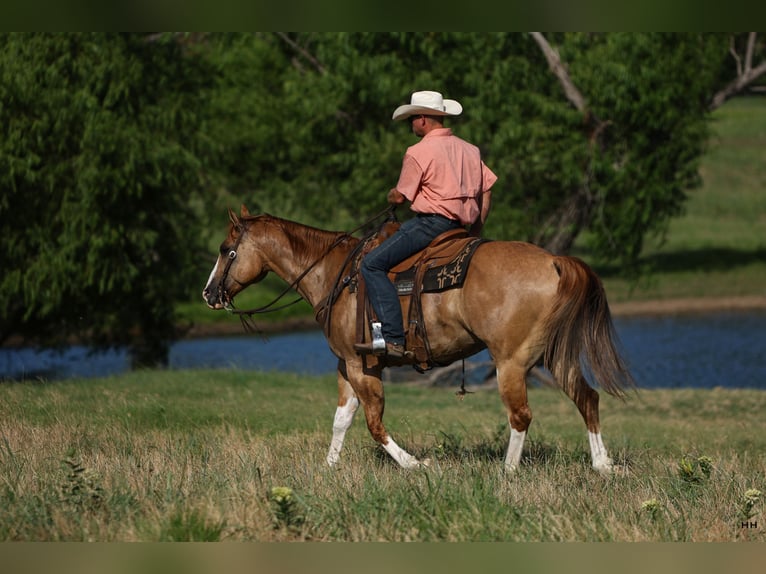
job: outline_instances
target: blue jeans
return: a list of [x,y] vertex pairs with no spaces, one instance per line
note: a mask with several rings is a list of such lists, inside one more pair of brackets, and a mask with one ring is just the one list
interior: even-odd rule
[[437,236],[447,231],[460,227],[460,223],[439,215],[420,215],[403,223],[397,232],[364,257],[360,270],[365,282],[370,302],[378,318],[382,324],[382,334],[387,343],[404,345],[405,339],[402,312],[396,288],[387,276],[390,269],[411,255],[423,249]]

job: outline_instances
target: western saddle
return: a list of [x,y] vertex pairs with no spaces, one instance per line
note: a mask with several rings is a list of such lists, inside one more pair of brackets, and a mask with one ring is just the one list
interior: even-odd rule
[[[389,277],[396,287],[402,307],[402,314],[405,319],[406,348],[414,354],[414,369],[423,372],[439,365],[433,361],[423,314],[421,295],[425,292],[435,292],[462,287],[470,260],[477,247],[486,240],[469,236],[465,229],[461,228],[446,232],[438,236],[423,250],[414,254],[390,270]],[[370,324],[377,319],[366,295],[365,283],[358,269],[364,256],[396,232],[400,225],[397,221],[388,220],[378,230],[363,240],[344,265],[331,295],[320,307],[316,317],[324,322],[325,334],[329,336],[331,307],[339,294],[347,286],[352,293],[356,292],[357,307],[356,342],[362,343],[371,338]]]

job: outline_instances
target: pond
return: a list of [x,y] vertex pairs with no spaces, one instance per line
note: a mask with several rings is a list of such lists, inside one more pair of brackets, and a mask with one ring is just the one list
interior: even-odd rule
[[[712,388],[716,387],[766,389],[766,312],[723,312],[719,313],[640,317],[616,317],[615,324],[626,358],[640,388]],[[213,368],[295,372],[302,374],[318,375],[334,373],[336,361],[320,331],[303,331],[270,336],[266,339],[256,336],[221,337],[178,341],[170,348],[169,369]],[[74,346],[62,351],[0,348],[0,379],[31,379],[58,380],[71,378],[105,376],[124,372],[129,369],[129,356],[123,349],[93,355],[86,347]],[[469,365],[489,361],[489,354],[485,351],[471,358]],[[418,378],[417,373],[407,367],[410,378]]]

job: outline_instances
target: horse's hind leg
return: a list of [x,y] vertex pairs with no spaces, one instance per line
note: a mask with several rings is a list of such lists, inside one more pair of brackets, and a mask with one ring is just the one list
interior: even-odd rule
[[532,419],[532,414],[527,401],[526,374],[528,367],[524,365],[520,365],[510,359],[497,364],[497,376],[500,395],[508,413],[510,428],[510,438],[504,464],[506,471],[513,472],[518,468],[527,431]]
[[603,474],[611,474],[613,463],[603,443],[600,432],[599,413],[599,393],[591,387],[583,377],[579,375],[575,388],[564,388],[567,394],[576,405],[582,416],[587,427],[592,460],[593,469]]
[[333,435],[326,461],[331,466],[337,464],[347,431],[351,425],[359,405],[359,401],[353,389],[349,383],[346,373],[345,361],[339,361],[338,368],[338,403],[335,414],[333,424]]

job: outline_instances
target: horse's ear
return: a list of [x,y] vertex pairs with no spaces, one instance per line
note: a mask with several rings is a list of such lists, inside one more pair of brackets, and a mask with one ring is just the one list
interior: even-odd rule
[[241,217],[245,217],[250,215],[250,213],[247,208],[243,203],[241,206]]
[[231,222],[235,227],[240,225],[239,220],[239,219],[235,212],[230,208],[228,209],[229,217]]

